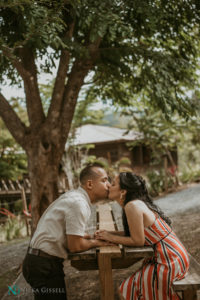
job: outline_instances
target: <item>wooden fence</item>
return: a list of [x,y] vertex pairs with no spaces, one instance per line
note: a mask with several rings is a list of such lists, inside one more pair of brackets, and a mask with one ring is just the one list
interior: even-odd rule
[[[7,206],[10,211],[12,211],[15,203],[17,200],[22,199],[22,190],[24,190],[24,193],[28,202],[30,201],[31,191],[31,184],[29,179],[27,178],[26,178],[22,180],[18,180],[14,181],[1,179],[0,182],[0,207],[4,207]],[[59,194],[61,194],[65,192],[68,188],[66,180],[63,177],[59,182]]]

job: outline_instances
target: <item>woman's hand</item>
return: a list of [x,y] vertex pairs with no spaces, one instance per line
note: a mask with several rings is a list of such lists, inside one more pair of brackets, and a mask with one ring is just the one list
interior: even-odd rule
[[102,240],[106,241],[113,242],[112,236],[113,235],[108,232],[109,231],[103,230],[100,230],[96,231],[94,235],[95,239]]

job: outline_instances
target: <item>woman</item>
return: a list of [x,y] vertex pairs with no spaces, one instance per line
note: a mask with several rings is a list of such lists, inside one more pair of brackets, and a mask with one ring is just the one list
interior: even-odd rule
[[172,286],[173,281],[181,279],[184,277],[189,267],[189,258],[186,250],[170,227],[171,222],[153,202],[148,193],[145,182],[141,177],[130,172],[121,172],[115,179],[109,191],[109,199],[117,201],[122,207],[123,211],[124,235],[118,235],[105,231],[96,231],[96,238],[112,242],[112,243],[121,244],[128,246],[138,246],[149,245],[154,248],[154,257],[145,260],[141,268],[124,281],[120,287],[121,298],[127,300],[146,299],[167,300],[171,299],[174,300],[179,299],[178,295],[173,291]]

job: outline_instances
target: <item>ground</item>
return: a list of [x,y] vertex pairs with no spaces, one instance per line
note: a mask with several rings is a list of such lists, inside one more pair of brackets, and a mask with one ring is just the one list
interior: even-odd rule
[[[182,199],[182,205],[179,204],[177,210],[169,209],[169,214],[171,217],[173,224],[173,229],[188,250],[200,264],[200,216],[199,195],[200,185],[198,185],[186,190],[168,196],[158,200],[159,207],[165,206],[167,200],[168,203],[173,202],[177,199]],[[16,299],[16,296],[5,296],[8,292],[8,286],[13,284],[14,281],[17,277],[20,269],[20,265],[25,254],[28,244],[28,239],[17,240],[0,245],[0,299]],[[65,262],[65,267],[67,286],[69,300],[100,300],[100,289],[98,275],[98,271],[90,271],[80,272],[70,266],[69,262]],[[113,275],[115,287],[115,291],[123,278],[125,278],[129,276],[137,266],[122,270],[114,270]],[[28,300],[32,300],[31,296],[27,296],[19,299]],[[189,197],[189,203],[192,204],[190,208],[186,202]],[[184,207],[188,210],[181,210],[180,207]],[[194,197],[197,201],[194,202]],[[160,204],[165,203],[164,206]],[[185,195],[187,199],[183,196]]]

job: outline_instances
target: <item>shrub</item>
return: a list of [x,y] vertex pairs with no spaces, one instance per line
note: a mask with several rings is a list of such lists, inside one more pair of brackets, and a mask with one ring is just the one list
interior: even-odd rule
[[131,166],[131,164],[132,164],[130,159],[127,157],[122,157],[119,161],[119,165],[123,165],[122,164]]
[[180,179],[182,183],[198,182],[200,182],[200,170],[187,170],[183,171],[180,175]]
[[17,238],[23,237],[27,235],[25,223],[24,217],[23,219],[22,216],[19,215],[15,218],[10,218],[9,216],[5,223],[0,225],[0,242],[10,241],[11,240]]
[[157,170],[148,171],[146,175],[149,183],[149,191],[152,196],[156,196],[163,191],[164,187],[164,179],[163,172]]
[[154,170],[147,172],[146,176],[147,176],[148,183],[149,189],[150,194],[155,197],[156,196],[165,191],[165,182],[167,179],[167,187],[170,188],[173,186],[174,186],[174,178],[171,176],[167,176],[166,178],[165,172],[162,168],[161,170]]

